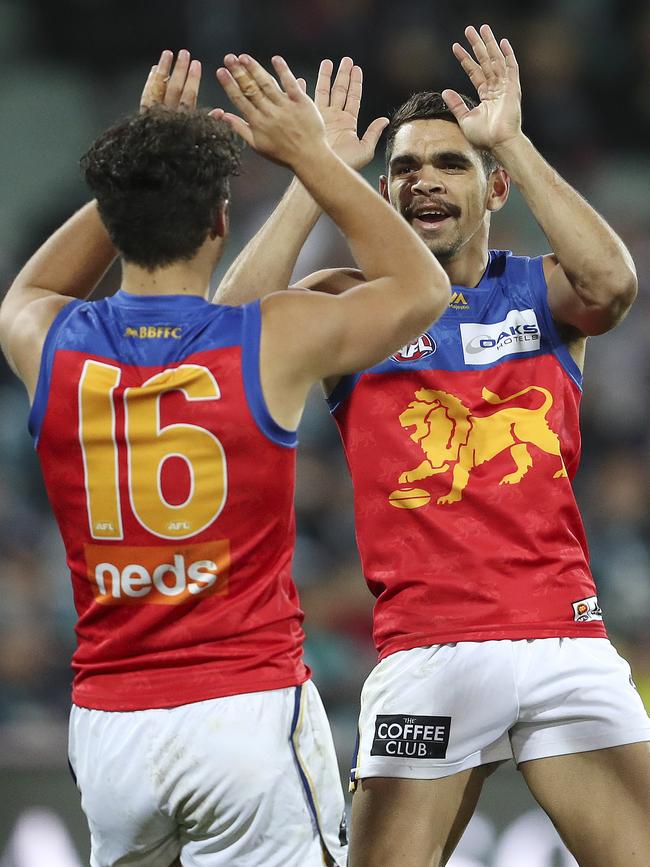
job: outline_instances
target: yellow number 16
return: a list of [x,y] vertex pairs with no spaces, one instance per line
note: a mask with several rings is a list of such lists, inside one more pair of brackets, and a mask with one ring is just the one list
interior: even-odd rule
[[[181,423],[160,426],[160,401],[165,392],[180,391],[188,401],[211,401],[221,399],[220,389],[212,373],[201,365],[184,364],[155,375],[138,387],[126,388],[124,392],[125,439],[127,452],[129,497],[132,510],[140,525],[156,536],[167,539],[184,539],[195,535],[210,525],[224,508],[227,491],[227,474],[225,454],[221,442],[208,430],[195,424]],[[123,538],[123,528],[119,480],[119,464],[114,393],[121,379],[121,368],[101,362],[86,360],[79,383],[79,438],[83,456],[87,509],[91,536],[96,539],[118,540]],[[169,503],[164,496],[161,483],[163,464],[171,457],[180,458],[186,463],[190,478],[189,494],[184,502],[177,505]]]

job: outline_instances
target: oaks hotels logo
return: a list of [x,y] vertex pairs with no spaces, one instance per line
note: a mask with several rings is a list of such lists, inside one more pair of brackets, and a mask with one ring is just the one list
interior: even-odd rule
[[532,352],[540,349],[541,335],[535,312],[531,309],[525,310],[510,310],[504,320],[494,323],[461,323],[459,327],[463,346],[464,362],[469,365],[482,365],[492,363],[507,355]]
[[180,339],[182,332],[182,328],[177,326],[160,325],[158,326],[137,326],[139,327],[126,326],[123,336],[128,337],[142,339]]
[[228,595],[229,543],[227,539],[191,545],[171,546],[118,546],[88,544],[84,546],[88,580],[97,603],[105,605],[139,605],[144,604],[175,605],[203,597]]

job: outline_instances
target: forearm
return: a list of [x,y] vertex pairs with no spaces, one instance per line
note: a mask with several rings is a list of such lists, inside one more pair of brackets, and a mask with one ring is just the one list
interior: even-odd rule
[[78,211],[46,241],[28,261],[14,280],[10,292],[17,293],[25,289],[40,289],[57,294],[82,299],[88,297],[116,256],[116,251],[100,218],[95,202],[90,202]]
[[240,253],[227,271],[214,296],[214,302],[234,305],[247,303],[288,286],[300,251],[322,212],[320,208],[298,179],[294,178],[277,207],[262,227]]
[[586,305],[607,306],[613,294],[625,291],[636,283],[635,269],[630,254],[620,238],[598,213],[545,160],[526,136],[522,134],[508,145],[493,149],[494,155],[508,173],[519,190],[546,236],[558,261],[575,292]]
[[333,152],[329,151],[315,156],[297,168],[296,172],[309,192],[345,235],[357,263],[367,281],[389,277],[399,281],[406,293],[411,280],[418,281],[425,272],[430,278],[433,269],[434,283],[439,271],[441,286],[448,285],[444,272],[411,228],[386,201],[382,200],[364,179],[341,161]]

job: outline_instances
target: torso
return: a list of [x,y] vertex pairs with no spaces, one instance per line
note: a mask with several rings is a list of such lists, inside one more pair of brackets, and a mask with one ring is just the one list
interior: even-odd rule
[[73,303],[60,313],[48,336],[30,421],[52,506],[65,543],[78,616],[73,701],[82,706],[106,710],[128,710],[172,706],[219,696],[298,685],[309,675],[302,661],[302,615],[290,573],[294,536],[293,504],[295,436],[279,428],[266,412],[259,381],[260,304],[238,308],[216,307],[197,297],[145,298],[118,293],[114,298],[94,303]]
[[376,598],[375,639],[381,656],[410,647],[459,641],[605,635],[588,561],[587,543],[571,485],[580,456],[579,409],[582,376],[578,363],[584,340],[566,341],[554,325],[548,307],[541,261],[492,252],[486,273],[477,288],[454,287],[450,308],[420,339],[362,375],[342,379],[329,399],[342,436],[354,484],[357,534],[365,576]]

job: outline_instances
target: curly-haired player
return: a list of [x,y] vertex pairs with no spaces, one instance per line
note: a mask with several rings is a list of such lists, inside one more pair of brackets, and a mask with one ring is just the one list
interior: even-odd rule
[[[326,143],[322,119],[282,59],[273,58],[280,84],[249,57],[231,57],[217,75],[244,118],[195,110],[201,66],[182,51],[172,71],[172,54],[166,51],[145,86],[142,111],[102,134],[81,162],[95,199],[63,225],[27,263],[10,288],[0,312],[0,339],[7,358],[28,389],[32,404],[30,421],[50,500],[66,546],[78,615],[69,750],[92,835],[91,865],[289,867],[344,866],[346,850],[342,791],[327,719],[302,657],[302,615],[291,575],[296,429],[310,385],[325,375],[340,375],[373,364],[415,335],[449,303],[449,279],[398,215],[335,155]],[[291,167],[347,236],[368,281],[363,288],[335,298],[300,292],[279,294],[241,308],[210,305],[205,296],[227,235],[229,178],[239,167],[239,147],[233,128],[268,157]],[[116,252],[122,257],[122,287],[116,296],[92,303],[85,301]],[[410,260],[405,269],[394,264],[402,247]]]
[[[474,809],[484,781],[496,763],[514,757],[527,784],[581,865],[592,867],[646,867],[650,862],[650,723],[625,662],[608,641],[588,561],[587,543],[570,482],[578,466],[580,445],[578,413],[586,337],[608,331],[625,315],[637,292],[635,269],[625,246],[603,219],[548,165],[521,130],[519,73],[512,46],[485,26],[465,30],[474,56],[457,43],[452,49],[478,91],[478,105],[449,90],[414,95],[392,117],[386,144],[387,172],[380,189],[443,266],[453,285],[449,310],[414,341],[362,374],[329,382],[330,405],[344,441],[355,490],[356,530],[365,576],[375,597],[374,636],[381,659],[362,692],[358,749],[354,764],[350,867],[430,867],[446,863]],[[296,182],[252,245],[271,289],[292,271],[297,253],[320,212]],[[352,165],[369,161],[368,142],[356,138],[361,72],[346,59],[330,91],[331,63],[322,65],[315,97],[336,144]],[[506,203],[511,180],[518,187],[554,251],[531,259],[488,248],[490,217]],[[242,300],[260,289],[247,273],[246,254],[229,271],[218,298]],[[359,283],[365,275],[340,269],[313,274],[300,284],[335,292]]]

